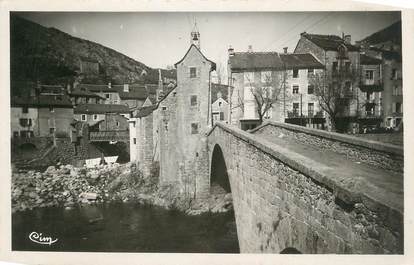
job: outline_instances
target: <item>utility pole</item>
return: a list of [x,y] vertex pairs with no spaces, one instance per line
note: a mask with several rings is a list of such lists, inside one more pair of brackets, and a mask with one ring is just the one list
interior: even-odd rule
[[303,126],[303,121],[302,106],[302,93],[300,93],[300,114],[301,126]]

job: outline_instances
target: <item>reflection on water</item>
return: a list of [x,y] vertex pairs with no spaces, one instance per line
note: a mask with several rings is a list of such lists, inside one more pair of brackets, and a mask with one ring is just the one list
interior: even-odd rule
[[[115,203],[92,206],[85,206],[68,210],[61,208],[47,208],[15,213],[12,218],[12,250],[69,251],[142,252],[183,252],[230,253],[238,253],[239,249],[233,212],[222,214],[205,214],[198,216],[190,216],[156,207],[146,207],[134,204]],[[43,235],[59,239],[56,243],[50,245],[41,245],[30,241],[28,237],[31,232],[37,232]]]

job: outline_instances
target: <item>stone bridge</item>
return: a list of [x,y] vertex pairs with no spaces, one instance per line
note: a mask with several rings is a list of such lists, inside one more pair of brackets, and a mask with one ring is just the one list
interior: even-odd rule
[[223,123],[217,123],[207,135],[210,163],[210,184],[215,182],[225,186],[228,182],[232,192],[239,243],[241,252],[274,253],[403,253],[403,151],[402,147],[375,142],[340,134],[317,130],[281,123],[268,122],[252,131],[246,132]]

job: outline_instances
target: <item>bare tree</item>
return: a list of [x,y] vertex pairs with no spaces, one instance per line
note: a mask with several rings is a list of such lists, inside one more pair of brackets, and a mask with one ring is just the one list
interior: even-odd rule
[[331,130],[335,132],[338,128],[338,118],[345,113],[345,112],[350,106],[351,101],[355,98],[354,94],[353,87],[358,79],[358,75],[356,69],[347,64],[342,61],[339,61],[337,69],[329,70],[318,72],[309,77],[309,82],[314,88],[314,94],[317,96],[319,105],[328,115],[331,123]]
[[[250,86],[250,91],[253,96],[256,106],[257,106],[256,111],[258,115],[259,119],[259,123],[262,124],[265,116],[281,99],[285,96],[283,92],[286,86],[286,77],[284,76],[284,72],[273,72],[274,74],[273,76],[271,71],[267,72],[262,72],[262,78],[261,82],[252,82],[249,77],[246,76],[248,82]],[[278,74],[276,73],[280,73],[280,77]]]

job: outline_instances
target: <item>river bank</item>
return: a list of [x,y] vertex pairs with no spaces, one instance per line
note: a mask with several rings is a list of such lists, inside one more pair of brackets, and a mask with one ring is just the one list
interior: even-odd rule
[[97,165],[95,168],[77,167],[70,165],[49,166],[45,171],[14,169],[12,175],[12,211],[15,212],[55,206],[63,207],[69,210],[75,206],[113,202],[135,202],[142,205],[155,205],[171,210],[177,210],[190,215],[196,215],[207,212],[226,212],[232,209],[232,201],[231,194],[216,192],[208,198],[194,201],[181,196],[169,186],[159,187],[156,173],[151,177],[145,178],[133,163],[120,164]]

